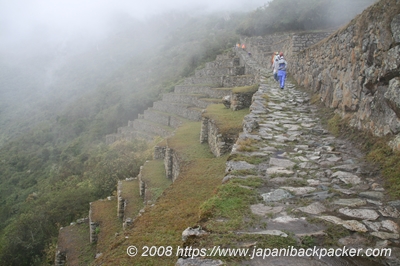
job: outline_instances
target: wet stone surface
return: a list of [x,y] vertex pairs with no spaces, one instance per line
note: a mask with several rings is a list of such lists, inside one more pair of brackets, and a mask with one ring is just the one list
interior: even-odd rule
[[227,162],[226,175],[235,179],[235,170],[251,169],[267,182],[258,190],[263,201],[250,207],[251,212],[262,220],[266,227],[254,226],[248,229],[246,233],[272,234],[272,232],[284,232],[295,237],[300,241],[305,236],[323,236],[328,225],[335,225],[347,230],[349,236],[336,239],[334,245],[338,247],[344,246],[373,248],[392,247],[392,254],[378,262],[361,258],[328,258],[322,259],[285,257],[267,261],[256,259],[244,261],[242,265],[392,265],[400,265],[400,238],[399,233],[400,201],[385,202],[385,190],[380,186],[381,176],[364,161],[364,156],[350,141],[333,137],[321,124],[317,108],[309,104],[309,96],[289,82],[283,91],[271,77],[262,80],[260,87],[253,98],[252,113],[246,119],[247,123],[259,126],[248,132],[245,128],[238,141],[252,139],[252,146],[259,148],[252,152],[241,152],[234,148],[232,153],[242,154],[246,156],[261,156],[265,158],[263,163],[251,165],[243,162]]

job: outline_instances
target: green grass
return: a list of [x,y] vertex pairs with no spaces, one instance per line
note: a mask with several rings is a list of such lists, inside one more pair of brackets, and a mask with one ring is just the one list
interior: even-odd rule
[[257,141],[253,139],[241,139],[237,142],[238,146],[237,150],[239,151],[248,152],[252,152],[257,150],[258,148],[253,145],[257,143]]
[[[257,178],[250,178],[246,179],[234,179],[227,183],[218,187],[217,193],[211,198],[202,204],[200,208],[200,218],[206,221],[204,225],[209,230],[216,232],[226,232],[239,229],[244,227],[244,217],[249,216],[250,212],[249,205],[257,203],[259,200],[258,194],[255,190],[249,188],[255,188],[261,186],[263,183],[261,179]],[[222,218],[227,221],[222,223],[211,218]]]
[[268,160],[268,158],[260,156],[247,156],[240,154],[233,154],[227,159],[230,161],[244,161],[251,164],[257,165]]
[[220,131],[220,133],[224,135],[229,134],[237,135],[242,129],[242,125],[243,117],[249,113],[249,109],[247,108],[241,110],[235,111],[228,109],[222,104],[212,104],[207,107],[206,112],[202,115],[214,120],[217,126]]
[[209,149],[207,144],[200,144],[200,134],[201,122],[189,122],[184,124],[178,129],[173,137],[167,140],[168,146],[178,153],[180,158],[185,161],[189,161],[194,160],[200,158],[214,158],[214,156]]
[[144,204],[143,205],[143,200],[140,196],[139,189],[139,183],[137,179],[128,181],[126,180],[122,181],[123,185],[123,190],[122,188],[121,195],[123,199],[125,199],[126,203],[125,214],[124,212],[125,217],[134,218],[138,215],[139,211],[143,208]]
[[257,91],[259,87],[259,84],[255,84],[255,85],[248,86],[236,87],[232,89],[232,93],[253,93]]
[[142,173],[142,179],[146,184],[147,189],[145,201],[155,202],[167,187],[168,187],[172,184],[172,180],[166,178],[165,169],[163,160],[151,160],[146,163],[143,168]]
[[[113,239],[104,255],[95,262],[106,265],[174,265],[177,257],[146,257],[138,256],[131,258],[126,255],[126,248],[130,245],[134,245],[140,249],[144,246],[182,246],[181,234],[186,228],[198,225],[200,221],[200,206],[211,198],[213,198],[214,203],[223,204],[216,200],[216,189],[221,183],[225,170],[225,165],[228,155],[215,158],[209,149],[208,145],[199,143],[201,122],[187,122],[177,129],[174,136],[159,143],[159,147],[167,145],[178,155],[180,162],[180,174],[174,183],[167,187],[161,195],[161,188],[167,185],[161,174],[163,166],[161,161],[148,162],[145,166],[143,173],[144,178],[154,185],[150,186],[151,192],[159,196],[155,205],[145,207],[145,212],[135,220],[134,225],[122,235]],[[220,126],[228,132],[237,132],[242,129],[243,117],[248,113],[248,109],[235,112],[228,110],[221,104],[210,106],[207,112],[216,122]],[[242,184],[238,181],[230,182],[233,191],[226,190],[224,197],[235,194],[240,193],[228,200],[238,209],[243,210],[248,203],[256,201],[256,193],[250,189],[241,186],[256,187],[261,182],[250,178]],[[230,212],[226,208],[223,212]]]
[[333,117],[328,120],[328,129],[333,135],[338,136],[339,136],[340,131],[341,117],[337,114],[336,113]]
[[139,257],[129,258],[126,254],[126,248],[130,245],[134,245],[140,248],[144,246],[172,246],[176,247],[182,245],[181,236],[182,231],[189,227],[195,226],[198,222],[199,216],[199,206],[205,201],[213,195],[214,189],[220,184],[224,174],[225,164],[227,156],[215,158],[209,150],[207,145],[199,143],[200,122],[191,122],[184,125],[177,130],[176,135],[168,139],[168,145],[176,151],[182,159],[181,171],[180,175],[174,183],[166,189],[153,207],[147,206],[144,214],[137,219],[131,229],[125,232],[128,238],[122,236],[115,239],[109,246],[106,256],[99,259],[103,264],[108,265],[174,265],[177,259],[175,256],[169,257]]
[[117,203],[116,198],[112,200],[99,200],[91,203],[92,217],[92,221],[99,223],[99,228],[98,239],[96,247],[96,251],[99,253],[103,252],[108,249],[114,238],[116,233],[120,232],[122,227],[122,220],[117,217]]

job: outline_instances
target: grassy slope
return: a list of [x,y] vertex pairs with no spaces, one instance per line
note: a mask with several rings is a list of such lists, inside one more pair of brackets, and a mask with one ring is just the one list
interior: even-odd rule
[[[136,220],[132,229],[125,233],[127,238],[121,237],[115,240],[103,257],[96,261],[108,265],[173,265],[177,259],[174,254],[170,257],[165,256],[157,258],[136,256],[131,258],[126,255],[126,248],[131,245],[135,245],[140,251],[143,246],[173,246],[175,251],[177,246],[182,246],[181,235],[186,228],[196,226],[199,220],[199,208],[202,203],[213,196],[216,188],[220,183],[224,175],[225,163],[228,155],[216,159],[212,154],[206,144],[199,144],[200,122],[188,122],[178,129],[175,135],[168,140],[168,145],[178,153],[183,162],[179,178],[168,188],[164,192],[153,207],[147,206],[144,214]],[[232,117],[225,121],[235,127],[238,133],[237,124],[240,124],[248,110],[233,112],[219,105],[208,108],[208,113],[213,113],[215,118]]]

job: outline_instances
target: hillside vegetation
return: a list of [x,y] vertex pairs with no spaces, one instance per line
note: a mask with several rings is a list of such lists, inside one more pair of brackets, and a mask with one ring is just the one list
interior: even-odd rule
[[240,25],[237,30],[239,34],[247,36],[253,36],[270,34],[278,32],[291,31],[295,31],[318,30],[323,29],[336,28],[351,20],[357,14],[376,1],[377,0],[354,0],[350,1],[344,0],[274,0],[251,13]]
[[[69,61],[59,68],[52,89],[46,97],[33,93],[23,96],[26,91],[44,86],[44,80],[30,80],[37,72],[25,72],[17,67],[12,69],[25,77],[16,80],[3,77],[8,86],[2,86],[2,90],[15,86],[21,90],[15,93],[16,105],[9,101],[9,108],[2,111],[2,147],[0,151],[0,265],[31,265],[40,264],[45,250],[54,241],[60,227],[88,214],[89,202],[113,194],[118,180],[138,175],[139,168],[150,155],[148,144],[138,141],[131,143],[118,143],[107,147],[104,142],[105,135],[116,131],[117,127],[126,124],[159,98],[160,93],[169,91],[183,78],[204,62],[214,59],[216,55],[228,47],[233,46],[237,39],[234,33],[236,17],[232,15],[229,21],[218,15],[192,17],[182,14],[168,14],[144,25],[118,25],[124,28],[97,45],[103,52],[99,54],[96,47],[71,57]],[[117,63],[110,67],[110,55]],[[26,65],[31,70],[35,69],[35,65]],[[31,105],[24,105],[22,100],[29,101]],[[43,61],[35,63],[44,65]]]
[[[95,43],[90,42],[71,52],[65,48],[35,50],[35,57],[17,53],[9,55],[3,50],[0,54],[0,92],[4,95],[0,99],[0,265],[41,265],[51,263],[53,246],[60,227],[87,215],[90,202],[110,195],[115,191],[118,180],[138,175],[139,168],[151,155],[152,145],[138,140],[131,143],[119,142],[107,147],[104,142],[105,135],[116,131],[117,127],[125,125],[159,98],[161,93],[171,91],[183,78],[192,74],[194,70],[226,49],[234,46],[239,38],[237,33],[247,35],[262,34],[284,30],[303,30],[287,18],[303,21],[320,18],[321,14],[315,11],[329,1],[305,0],[301,1],[275,0],[248,15],[239,14],[198,16],[178,13],[165,14],[145,23],[136,21],[128,17],[115,21],[114,29],[107,37]],[[295,8],[294,2],[304,2],[303,8]],[[280,17],[285,12],[292,12]]]

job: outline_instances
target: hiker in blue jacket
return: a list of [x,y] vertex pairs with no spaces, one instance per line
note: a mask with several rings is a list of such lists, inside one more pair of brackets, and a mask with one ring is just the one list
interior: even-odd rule
[[282,51],[279,55],[280,57],[278,61],[278,76],[281,90],[282,89],[284,89],[285,82],[286,76],[287,63],[285,59],[284,58]]

